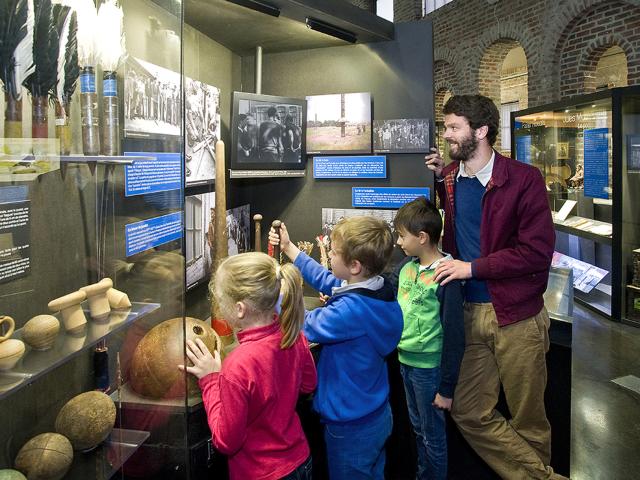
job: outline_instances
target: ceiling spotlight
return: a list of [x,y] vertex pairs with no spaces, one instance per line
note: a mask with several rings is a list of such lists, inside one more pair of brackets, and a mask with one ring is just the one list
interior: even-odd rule
[[311,29],[334,37],[345,41],[351,43],[356,43],[357,39],[356,35],[352,32],[335,26],[313,18],[307,17],[306,20],[306,26]]
[[254,0],[226,0],[232,3],[269,15],[275,17],[280,17],[280,9],[277,7],[265,2]]

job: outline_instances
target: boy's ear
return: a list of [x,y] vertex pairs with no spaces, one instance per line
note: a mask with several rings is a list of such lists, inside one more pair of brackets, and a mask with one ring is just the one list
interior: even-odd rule
[[430,242],[430,238],[428,234],[426,232],[422,231],[420,231],[418,235],[418,238],[421,245],[424,245],[429,243]]
[[353,260],[349,266],[350,273],[355,276],[360,274],[362,272],[363,268],[361,262],[357,260]]

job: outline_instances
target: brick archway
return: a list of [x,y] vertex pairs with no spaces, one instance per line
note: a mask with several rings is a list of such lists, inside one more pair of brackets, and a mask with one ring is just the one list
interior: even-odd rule
[[[629,39],[602,26],[603,21],[619,23],[621,31],[633,30],[640,22],[640,0],[614,1],[576,0],[570,4],[574,8],[565,7],[560,13],[560,18],[565,18],[564,28],[559,32],[553,32],[557,39],[554,47],[549,53],[549,72],[554,80],[554,100],[561,98],[595,91],[595,72],[598,60],[607,48],[616,45],[623,49],[627,58],[629,84],[640,84],[640,48],[638,39]],[[585,36],[585,31],[591,32]]]

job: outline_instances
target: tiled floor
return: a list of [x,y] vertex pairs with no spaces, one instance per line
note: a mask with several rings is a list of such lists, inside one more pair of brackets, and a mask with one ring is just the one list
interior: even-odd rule
[[632,375],[640,378],[640,329],[603,319],[588,311],[576,309],[574,313],[572,367],[571,478],[575,480],[634,480],[640,478],[640,395],[611,381],[616,378]]

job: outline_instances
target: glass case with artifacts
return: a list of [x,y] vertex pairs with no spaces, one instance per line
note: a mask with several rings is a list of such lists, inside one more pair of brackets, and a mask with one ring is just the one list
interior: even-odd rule
[[[3,119],[0,126],[0,414],[4,422],[0,433],[0,469],[16,469],[28,478],[188,478],[195,445],[210,438],[195,383],[176,367],[184,361],[184,338],[202,338],[211,349],[219,348],[219,338],[204,319],[184,318],[185,268],[183,249],[184,185],[184,135],[182,123],[182,2],[63,0],[12,0],[1,3],[0,16],[13,22],[0,22],[1,37],[15,39],[7,50],[3,44],[1,74]],[[218,129],[216,115],[209,127]],[[202,179],[212,178],[209,169]]]
[[564,101],[512,113],[512,149],[515,159],[539,167],[545,181],[556,230],[556,250],[552,265],[572,269],[576,301],[581,303],[617,320],[630,319],[633,312],[629,298],[635,293],[632,283],[632,251],[639,247],[636,234],[631,232],[637,225],[637,202],[633,203],[635,151],[637,129],[633,122],[634,99],[638,94],[636,87],[628,87],[575,97]]

